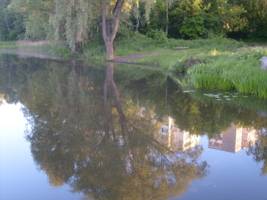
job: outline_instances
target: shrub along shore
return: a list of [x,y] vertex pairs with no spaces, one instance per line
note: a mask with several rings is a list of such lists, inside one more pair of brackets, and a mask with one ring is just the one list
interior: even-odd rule
[[[267,99],[267,71],[260,69],[261,64],[260,60],[263,56],[267,56],[267,50],[266,46],[260,45],[249,45],[245,43],[234,40],[221,37],[211,37],[210,39],[184,40],[168,39],[164,38],[152,39],[138,33],[134,33],[129,37],[118,37],[114,44],[115,46],[116,58],[124,57],[136,54],[143,54],[141,58],[130,60],[128,62],[133,63],[151,65],[156,68],[160,68],[166,71],[167,70],[175,77],[176,74],[182,72],[184,73],[183,83],[194,86],[197,88],[216,88],[224,90],[229,90],[234,89],[238,92],[246,94],[253,94],[259,97]],[[104,60],[105,56],[105,48],[101,38],[92,38],[84,45],[83,54],[73,54],[62,45],[53,45],[43,42],[39,42],[38,45],[34,45],[12,42],[0,42],[0,49],[12,49],[23,48],[30,52],[32,50],[42,50],[41,53],[45,53],[67,59],[70,55],[80,59],[89,59]]]

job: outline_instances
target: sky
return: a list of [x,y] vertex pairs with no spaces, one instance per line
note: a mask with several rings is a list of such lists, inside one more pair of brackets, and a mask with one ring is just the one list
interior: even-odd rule
[[27,122],[21,111],[21,104],[9,104],[5,103],[0,106],[0,200],[62,200],[64,199],[69,200],[76,200],[81,199],[81,195],[69,193],[70,187],[66,184],[61,187],[57,188],[52,187],[48,182],[47,175],[43,172],[38,170],[33,161],[30,150],[30,143],[25,138],[25,130]]

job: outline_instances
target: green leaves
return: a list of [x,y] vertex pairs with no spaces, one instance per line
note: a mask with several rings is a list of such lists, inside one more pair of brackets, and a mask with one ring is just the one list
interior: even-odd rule
[[165,41],[165,44],[168,40],[165,32],[161,29],[162,30],[150,30],[147,34],[147,36],[157,41],[157,42],[164,43]]
[[197,39],[205,33],[205,29],[203,25],[204,23],[203,17],[199,16],[195,16],[190,18],[185,17],[183,23],[182,28],[180,30],[181,35],[185,38],[193,39]]

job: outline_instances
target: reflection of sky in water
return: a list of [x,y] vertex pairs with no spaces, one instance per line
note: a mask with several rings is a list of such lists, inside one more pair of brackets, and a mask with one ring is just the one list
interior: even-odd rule
[[206,160],[210,167],[210,173],[207,177],[202,180],[199,180],[193,183],[191,188],[185,192],[183,196],[176,199],[179,200],[225,200],[267,200],[267,176],[263,177],[260,176],[262,164],[257,163],[253,161],[252,157],[246,155],[246,149],[240,151],[236,153],[231,153],[219,150],[208,148],[208,138],[205,136],[201,138],[200,144],[205,148],[201,156],[201,160]]
[[47,176],[43,172],[39,172],[33,162],[30,150],[30,144],[26,141],[24,133],[26,122],[20,109],[21,105],[20,104],[12,105],[5,104],[0,107],[0,200],[5,200],[73,200],[81,199],[78,194],[74,195],[67,191],[71,189],[67,186],[63,186],[59,188],[54,188],[48,184]]

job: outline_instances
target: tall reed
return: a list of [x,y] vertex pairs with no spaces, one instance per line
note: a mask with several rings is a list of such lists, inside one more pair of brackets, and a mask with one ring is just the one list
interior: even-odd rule
[[191,83],[198,88],[217,88],[227,90],[234,88],[239,92],[247,94],[254,94],[258,96],[263,98],[267,98],[267,71],[259,69],[260,64],[259,60],[262,56],[266,55],[266,51],[261,49],[251,49],[244,52],[236,52],[226,55],[221,56],[217,60],[213,60],[212,62],[195,66],[190,70],[188,70],[188,75],[189,73]]

